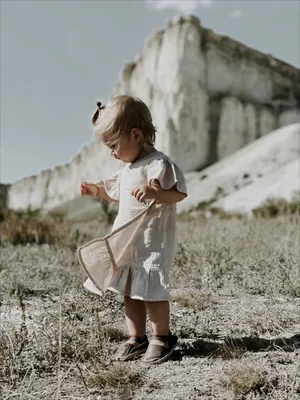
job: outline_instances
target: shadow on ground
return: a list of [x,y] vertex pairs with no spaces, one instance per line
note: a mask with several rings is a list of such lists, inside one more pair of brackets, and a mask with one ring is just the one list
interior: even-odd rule
[[288,338],[265,339],[257,337],[252,337],[234,338],[228,337],[222,342],[216,342],[200,339],[185,343],[180,344],[179,349],[174,351],[172,358],[174,360],[180,360],[183,356],[200,357],[205,357],[209,356],[214,357],[219,357],[223,359],[237,358],[241,356],[246,352],[274,351],[279,349],[288,352],[294,351],[300,348],[300,334],[296,334]]

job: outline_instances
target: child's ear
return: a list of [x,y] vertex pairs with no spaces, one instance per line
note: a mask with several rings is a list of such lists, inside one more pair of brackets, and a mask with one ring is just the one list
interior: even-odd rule
[[131,131],[132,138],[139,143],[142,141],[143,137],[143,132],[136,128],[133,128]]

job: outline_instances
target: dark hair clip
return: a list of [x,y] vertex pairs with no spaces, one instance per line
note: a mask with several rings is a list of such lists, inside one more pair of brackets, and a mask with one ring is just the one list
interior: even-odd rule
[[101,102],[97,102],[97,106],[99,109],[100,110],[104,109],[106,107],[104,106],[103,106]]

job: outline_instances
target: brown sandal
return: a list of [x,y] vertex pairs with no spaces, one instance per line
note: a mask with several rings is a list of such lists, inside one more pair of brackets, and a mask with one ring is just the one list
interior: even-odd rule
[[146,352],[147,348],[148,348],[149,342],[147,336],[143,337],[145,338],[140,338],[132,336],[127,342],[122,344],[119,348],[116,355],[115,360],[118,361],[127,361],[132,360],[139,357]]
[[178,338],[176,335],[172,335],[169,331],[169,335],[163,336],[154,336],[151,340],[145,355],[142,361],[146,363],[158,364],[164,362],[168,360],[172,354],[177,344]]

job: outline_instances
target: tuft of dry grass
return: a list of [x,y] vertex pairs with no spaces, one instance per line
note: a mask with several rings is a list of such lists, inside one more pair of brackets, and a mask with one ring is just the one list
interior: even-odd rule
[[0,234],[5,240],[14,245],[37,244],[39,245],[44,244],[50,244],[59,243],[65,236],[69,234],[70,228],[66,220],[58,218],[55,219],[39,215],[39,212],[23,212],[25,213],[10,212],[0,224]]
[[235,395],[240,395],[245,396],[251,392],[258,393],[265,393],[269,391],[269,385],[268,374],[267,370],[259,366],[252,362],[243,360],[242,361],[238,360],[239,361],[232,362],[226,367],[223,368],[223,375],[220,379],[221,385],[233,391]]
[[101,365],[95,366],[89,371],[85,378],[86,383],[90,389],[107,389],[105,390],[113,389],[115,394],[119,397],[121,395],[122,399],[128,399],[132,398],[134,391],[144,385],[146,381],[146,375],[144,371],[139,368],[134,367],[127,364],[110,364],[106,366]]
[[242,346],[238,346],[233,338],[229,337],[227,337],[217,348],[213,355],[219,357],[224,360],[239,359],[247,352],[246,348]]
[[102,326],[103,332],[104,337],[109,340],[111,341],[118,342],[124,341],[128,339],[128,334],[125,334],[124,332],[117,328],[113,326],[109,325],[104,325],[106,326]]
[[172,300],[177,303],[181,306],[184,307],[189,308],[195,311],[200,311],[205,309],[209,307],[212,302],[212,294],[210,293],[195,289],[189,289],[183,293],[175,295]]
[[22,338],[18,331],[14,329],[10,332],[6,330],[1,329],[0,332],[0,382],[5,382],[10,385],[14,384],[15,377],[21,373],[20,364],[19,366],[17,354],[22,345]]

